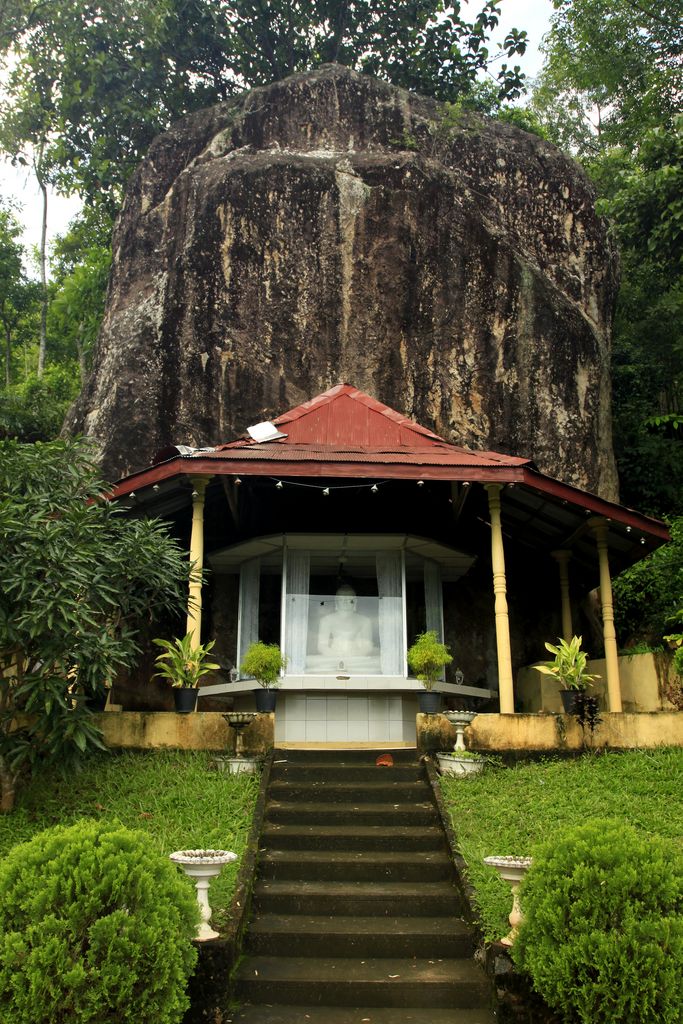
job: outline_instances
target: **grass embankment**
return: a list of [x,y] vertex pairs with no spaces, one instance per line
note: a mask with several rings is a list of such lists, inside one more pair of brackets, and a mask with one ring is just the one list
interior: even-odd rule
[[509,930],[507,919],[511,906],[510,889],[481,861],[488,855],[533,855],[538,844],[550,840],[560,829],[585,823],[597,817],[615,819],[629,823],[644,833],[663,836],[677,842],[683,855],[683,749],[659,749],[624,753],[588,754],[574,761],[547,761],[520,764],[511,768],[491,768],[482,774],[464,779],[442,779],[442,786],[462,855],[467,862],[469,879],[475,890],[484,934],[487,940],[497,939]]
[[[152,751],[99,754],[88,759],[82,771],[68,778],[39,776],[20,792],[16,810],[12,814],[0,816],[0,856],[13,846],[56,824],[68,825],[82,818],[117,820],[128,827],[144,832],[152,845],[164,854],[186,848],[219,848],[234,851],[241,860],[250,826],[258,788],[257,777],[246,775],[233,776],[208,770],[213,755],[203,752]],[[225,924],[240,860],[224,867],[219,878],[212,882],[210,895],[214,926],[219,929]]]

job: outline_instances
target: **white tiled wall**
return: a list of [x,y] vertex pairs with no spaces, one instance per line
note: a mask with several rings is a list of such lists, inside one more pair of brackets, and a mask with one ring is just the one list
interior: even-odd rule
[[379,741],[415,742],[415,700],[397,695],[315,695],[288,693],[280,693],[277,706],[275,740],[285,742],[359,742]]

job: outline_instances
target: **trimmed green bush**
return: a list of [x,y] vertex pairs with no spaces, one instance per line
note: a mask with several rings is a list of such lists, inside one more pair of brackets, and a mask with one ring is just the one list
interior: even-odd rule
[[535,853],[533,863],[521,887],[520,898],[525,917],[512,953],[516,962],[531,975],[534,986],[553,1010],[580,1024],[680,1024],[683,1020],[683,859],[674,845],[658,837],[644,836],[622,822],[597,820],[559,834]]
[[31,841],[11,849],[0,866],[0,1019],[5,1024],[137,1024],[177,1024],[187,1007],[186,985],[198,955],[191,941],[198,921],[198,908],[192,886],[166,857],[153,849],[145,835],[122,826],[83,820],[68,828],[59,826],[42,832]]

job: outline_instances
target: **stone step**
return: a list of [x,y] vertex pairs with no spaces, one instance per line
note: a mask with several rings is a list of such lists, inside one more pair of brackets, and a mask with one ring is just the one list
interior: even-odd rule
[[357,802],[348,804],[334,803],[270,801],[267,805],[265,814],[267,821],[302,825],[311,824],[330,825],[328,824],[359,825],[386,824],[391,825],[436,825],[439,821],[435,806],[430,802],[423,802],[412,804],[378,803],[374,804]]
[[443,830],[435,826],[395,826],[383,824],[365,825],[288,825],[277,823],[267,823],[261,835],[261,847],[270,849],[331,850],[429,850],[446,849],[446,845]]
[[275,763],[285,760],[290,763],[296,763],[309,764],[313,763],[341,765],[351,764],[358,764],[375,767],[377,758],[381,755],[391,754],[395,764],[417,764],[420,760],[415,747],[406,747],[396,748],[386,747],[370,749],[371,748],[308,748],[289,748],[285,749],[279,748],[275,750],[273,759]]
[[484,974],[470,959],[445,959],[437,960],[392,958],[362,959],[353,958],[273,957],[246,957],[237,968],[235,975],[237,997],[251,1003],[275,1003],[282,1005],[307,1003],[335,1007],[352,1006],[403,1007],[407,1005],[444,1008],[473,1008],[489,1005],[490,990]]
[[274,761],[271,770],[271,780],[301,782],[312,781],[365,782],[385,781],[398,782],[420,781],[423,777],[423,770],[421,764],[396,764],[391,767],[361,764],[315,763],[295,763]]
[[288,956],[316,956],[324,949],[326,954],[333,957],[386,957],[457,958],[469,956],[473,951],[473,941],[469,927],[463,921],[450,917],[332,917],[328,916],[260,914],[251,920],[247,940],[247,952],[253,955],[276,955],[286,949]]
[[459,917],[462,909],[461,898],[455,886],[448,881],[421,882],[371,882],[279,881],[259,880],[254,887],[253,904],[255,913],[358,916]]
[[413,803],[424,799],[427,791],[423,780],[409,781],[397,781],[386,778],[380,779],[375,778],[371,781],[351,781],[321,780],[299,781],[285,780],[272,782],[269,787],[269,798],[276,801],[300,801],[304,802],[331,801],[337,803],[355,802],[376,804],[385,802],[395,804]]
[[497,1017],[491,1009],[444,1009],[417,1007],[388,1008],[374,1007],[289,1006],[270,1006],[248,1005],[228,1014],[225,1024],[497,1024]]
[[451,862],[445,851],[428,852],[360,851],[349,852],[291,851],[269,850],[261,855],[259,862],[259,874],[261,878],[278,880],[293,879],[307,880],[374,881],[418,882],[427,879],[432,881],[452,879],[453,871]]

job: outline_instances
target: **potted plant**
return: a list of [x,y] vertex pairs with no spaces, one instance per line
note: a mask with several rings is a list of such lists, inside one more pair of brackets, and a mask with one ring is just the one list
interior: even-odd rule
[[221,666],[216,663],[208,661],[208,657],[215,644],[215,640],[203,645],[194,645],[194,633],[189,632],[182,638],[177,638],[172,641],[154,638],[153,643],[164,650],[155,660],[156,672],[154,678],[162,678],[172,686],[176,712],[187,713],[195,710],[198,696],[197,689],[200,678],[212,671],[218,670]]
[[275,710],[276,698],[275,688],[279,683],[281,671],[286,667],[287,660],[277,644],[268,644],[258,641],[251,644],[247,650],[240,666],[240,673],[246,676],[255,678],[261,689],[254,691],[257,712],[271,712]]
[[441,694],[432,692],[434,685],[439,678],[445,666],[451,663],[453,659],[448,647],[439,640],[435,630],[431,630],[419,635],[406,654],[409,667],[416,677],[421,681],[426,692],[419,694],[418,700],[419,710],[424,713],[433,714],[438,713],[441,703]]
[[542,673],[553,676],[561,683],[562,687],[560,694],[565,712],[570,715],[575,709],[575,702],[577,695],[585,694],[586,690],[598,676],[589,674],[586,670],[587,664],[587,654],[581,648],[582,636],[573,636],[569,642],[563,639],[558,639],[558,646],[546,642],[545,647],[554,656],[553,660],[536,666]]

